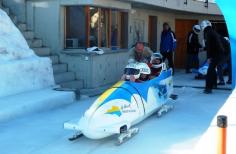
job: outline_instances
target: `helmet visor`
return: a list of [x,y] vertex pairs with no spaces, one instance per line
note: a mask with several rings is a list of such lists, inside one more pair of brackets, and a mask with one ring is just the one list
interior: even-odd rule
[[124,74],[129,75],[137,75],[141,72],[140,71],[139,69],[129,68],[125,68],[124,73]]

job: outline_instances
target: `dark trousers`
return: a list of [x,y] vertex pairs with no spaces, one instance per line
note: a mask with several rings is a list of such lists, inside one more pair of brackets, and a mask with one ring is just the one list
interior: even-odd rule
[[223,70],[223,65],[225,64],[218,64],[217,67],[217,72],[220,82],[224,82],[224,76],[223,73],[224,75]]
[[199,63],[198,54],[187,54],[187,60],[186,67],[186,71],[188,71],[192,68],[198,69],[199,67]]
[[171,67],[174,73],[174,69],[173,56],[173,52],[161,52],[161,53],[163,57],[163,63],[167,58],[168,61],[168,65],[170,69]]
[[217,75],[216,70],[217,64],[216,62],[212,60],[212,61],[209,65],[209,66],[206,77],[206,84],[205,89],[209,90],[213,89],[214,86],[217,86]]
[[217,72],[220,82],[224,82],[224,75],[223,70],[224,72],[223,67],[226,62],[228,66],[228,81],[232,81],[232,70],[231,57],[227,57],[229,58],[223,59],[221,63],[217,65]]
[[231,58],[230,56],[227,62],[228,64],[228,81],[232,81],[232,67]]

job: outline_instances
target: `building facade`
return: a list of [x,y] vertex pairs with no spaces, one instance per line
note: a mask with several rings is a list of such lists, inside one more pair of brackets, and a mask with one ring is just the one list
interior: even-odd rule
[[[186,59],[186,38],[193,25],[198,23],[205,19],[211,20],[223,35],[227,35],[225,28],[224,18],[216,4],[213,2],[206,3],[205,1],[197,0],[148,0],[144,1],[140,0],[21,0],[17,3],[12,0],[8,0],[4,2],[19,16],[19,20],[27,24],[27,29],[34,31],[36,37],[43,39],[44,45],[50,47],[52,54],[56,54],[60,56],[60,62],[67,63],[69,71],[75,72],[77,80],[83,80],[83,89],[95,89],[108,86],[119,80],[128,59],[128,49],[134,45],[137,40],[147,42],[153,51],[158,51],[160,44],[160,38],[162,30],[162,24],[167,21],[175,33],[177,38],[177,50],[175,54],[175,63],[178,68],[184,68]],[[102,48],[105,52],[103,55],[88,54],[86,48],[94,46]],[[201,52],[200,57],[203,61],[205,58],[205,53]]]

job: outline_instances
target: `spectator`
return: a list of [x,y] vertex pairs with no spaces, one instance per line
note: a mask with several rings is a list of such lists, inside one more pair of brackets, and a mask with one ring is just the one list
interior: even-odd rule
[[189,33],[187,39],[187,60],[186,69],[186,73],[191,73],[190,69],[193,68],[198,69],[199,65],[199,61],[198,57],[199,49],[201,46],[198,39],[198,36],[201,30],[201,29],[199,25],[194,25],[193,28],[194,29],[190,32]]
[[232,69],[231,56],[230,41],[228,37],[224,37],[225,39],[226,41],[227,39],[228,44],[226,46],[226,58],[228,66],[228,79],[227,84],[232,84]]
[[205,43],[206,47],[208,63],[209,63],[209,67],[207,71],[206,79],[206,83],[204,93],[208,94],[212,93],[212,89],[217,86],[217,80],[216,67],[222,60],[223,55],[224,57],[224,48],[219,34],[215,31],[213,29],[210,21],[206,20],[203,20],[201,24],[201,28],[204,34]]
[[163,61],[168,60],[168,66],[173,69],[173,73],[174,71],[173,54],[176,48],[176,38],[174,33],[171,29],[168,23],[164,23],[163,26],[163,30],[161,35],[160,50],[161,53],[163,57]]
[[231,60],[230,53],[230,43],[228,38],[227,37],[223,37],[221,36],[220,38],[222,42],[224,49],[225,53],[224,51],[224,56],[220,63],[217,66],[217,71],[219,79],[219,81],[218,85],[225,85],[223,69],[225,64],[227,63],[228,65],[228,77],[229,75],[227,83],[231,84],[232,80],[231,82],[232,78],[231,80],[231,63],[230,58]]

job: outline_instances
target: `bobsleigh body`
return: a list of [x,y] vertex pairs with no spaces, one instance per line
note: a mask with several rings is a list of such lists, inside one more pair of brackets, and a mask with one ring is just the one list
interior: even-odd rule
[[133,82],[129,81],[120,81],[114,85],[109,89],[102,94],[92,105],[79,120],[72,123],[68,122],[64,124],[64,129],[72,129],[80,132],[87,137],[93,139],[99,139],[107,137],[116,134],[120,134],[124,130],[128,130],[134,125],[140,122],[155,112],[167,102],[169,98],[173,91],[172,69],[162,71],[159,76],[151,80],[140,83]]

